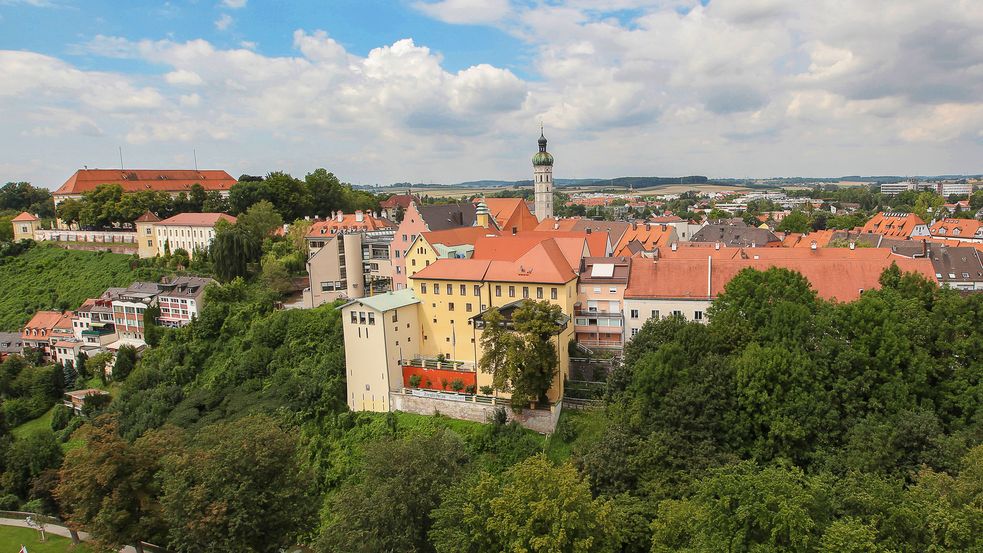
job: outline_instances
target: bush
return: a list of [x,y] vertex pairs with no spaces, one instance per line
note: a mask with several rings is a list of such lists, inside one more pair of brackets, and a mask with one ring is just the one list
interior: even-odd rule
[[71,421],[73,414],[73,410],[65,406],[57,406],[54,411],[51,423],[51,429],[54,431],[58,431],[67,427]]
[[425,382],[425,387],[427,388],[431,388],[433,387],[432,380],[428,378]]
[[6,495],[0,496],[0,510],[11,511],[16,511],[19,507],[21,500],[16,495],[7,493]]
[[72,417],[66,427],[60,431],[57,437],[59,442],[64,443],[70,441],[73,433],[85,423],[84,419],[77,417]]
[[476,393],[476,386],[474,385],[467,385],[465,388],[465,393],[473,395]]
[[442,389],[446,390],[448,386],[448,381],[446,378],[442,378],[440,382],[441,384]]
[[410,387],[414,388],[418,388],[420,386],[422,378],[420,375],[411,375],[409,379],[409,383]]
[[36,418],[44,414],[50,407],[53,402],[44,398],[26,397],[4,400],[2,408],[4,419],[10,427],[14,427]]
[[493,391],[493,387],[486,385],[480,386],[480,390],[483,395],[488,395],[488,396],[492,395]]
[[457,392],[461,392],[465,387],[464,383],[462,379],[454,379],[451,383],[451,389]]

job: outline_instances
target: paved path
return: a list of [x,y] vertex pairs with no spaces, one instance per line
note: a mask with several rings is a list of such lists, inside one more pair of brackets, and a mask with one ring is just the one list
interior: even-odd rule
[[[45,525],[45,533],[52,534],[68,538],[72,538],[70,532],[66,527],[52,524]],[[25,520],[8,518],[0,518],[0,525],[6,526],[23,527],[29,527]],[[120,553],[136,553],[136,549],[131,546],[126,546],[120,550]],[[79,532],[79,536],[82,541],[87,541],[91,538],[86,532]]]

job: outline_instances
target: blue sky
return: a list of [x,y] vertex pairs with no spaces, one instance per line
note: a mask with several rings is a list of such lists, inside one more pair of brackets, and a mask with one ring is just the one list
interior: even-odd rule
[[979,173],[983,166],[983,2],[869,0],[847,4],[839,0],[355,0],[272,2],[237,0],[126,2],[63,0],[0,0],[0,146],[0,182],[21,179],[56,188],[77,168],[118,166],[118,147],[130,167],[189,167],[194,149],[202,166],[253,174],[282,169],[300,175],[322,166],[357,184],[528,178],[540,121],[545,123],[558,178],[704,174],[713,177],[804,175]]

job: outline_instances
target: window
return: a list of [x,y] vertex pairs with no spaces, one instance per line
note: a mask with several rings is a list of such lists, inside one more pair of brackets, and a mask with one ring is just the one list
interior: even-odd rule
[[674,310],[672,313],[673,316],[681,316],[682,314],[682,312],[678,310]]
[[404,242],[408,240],[408,238],[407,234],[403,234],[402,237],[402,239]]
[[496,297],[501,297],[502,293],[502,288],[500,285],[496,285],[495,288],[495,293]]
[[631,331],[631,336],[633,337],[637,335],[639,330],[638,328],[632,328]]
[[454,311],[454,304],[453,302],[449,302],[448,305],[448,311]]
[[475,297],[480,297],[481,287],[480,285],[474,285],[473,288],[473,292]]
[[352,311],[351,314],[351,322],[352,324],[356,324],[357,322],[357,313],[354,311]]
[[447,295],[452,295],[453,293],[453,285],[449,283],[447,284],[446,285],[446,289]]
[[402,274],[401,267],[397,266],[396,267],[396,274]]
[[543,299],[544,295],[544,291],[542,287],[537,287],[536,292],[537,299]]
[[148,247],[152,246],[152,240],[147,240],[147,245]]
[[470,303],[466,303],[466,310],[467,312],[471,312],[472,310],[472,304]]
[[465,284],[461,284],[460,287],[460,295],[462,296],[466,296],[467,292],[466,291],[466,286]]
[[398,313],[395,311],[394,311],[391,318],[392,322],[394,323],[398,322]]
[[434,283],[433,288],[433,293],[436,295],[440,295],[440,290],[439,283]]
[[652,310],[651,313],[651,318],[658,320],[660,318],[660,314],[659,310]]
[[359,324],[366,324],[366,316],[365,312],[359,312]]
[[426,283],[422,283],[420,285],[422,295],[427,293],[427,287]]
[[375,323],[375,315],[373,312],[369,312],[368,315],[368,324],[370,325],[374,325]]
[[152,228],[148,226],[145,233],[147,235],[151,235],[152,231]]
[[613,293],[611,294],[617,293],[617,288],[615,287],[610,287],[609,289],[609,293]]
[[556,300],[558,296],[557,289],[556,287],[552,287],[551,290],[551,298],[552,300]]
[[599,287],[594,287],[593,290],[594,293],[601,293],[601,288]]
[[412,259],[414,260],[411,260],[411,264],[412,266],[416,266],[417,262],[416,264],[416,259]]
[[528,299],[529,297],[529,287],[525,286],[523,288],[523,296],[521,296],[525,299]]
[[703,319],[703,312],[701,311],[695,311],[694,314],[694,320],[698,321],[702,321]]
[[401,251],[397,250],[395,252],[395,258],[400,258]]
[[515,287],[513,286],[509,286],[508,289],[508,295],[510,298],[514,298],[515,296]]
[[633,319],[638,319],[639,317],[639,310],[637,309],[631,309],[630,312],[630,317]]

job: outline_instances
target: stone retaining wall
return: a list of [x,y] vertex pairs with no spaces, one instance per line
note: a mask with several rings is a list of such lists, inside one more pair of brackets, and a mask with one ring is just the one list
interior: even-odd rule
[[[438,413],[453,418],[483,423],[487,423],[498,406],[488,404],[424,397],[419,397],[398,392],[390,392],[390,404],[392,409],[405,412],[431,416]],[[514,413],[510,407],[504,407],[506,413],[509,420],[514,420],[524,427],[543,434],[553,433],[562,408],[562,403],[556,403],[548,410],[538,410],[526,409],[519,413]]]

